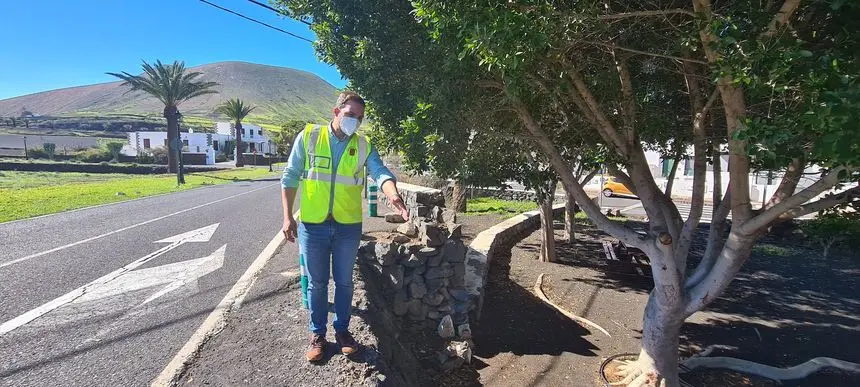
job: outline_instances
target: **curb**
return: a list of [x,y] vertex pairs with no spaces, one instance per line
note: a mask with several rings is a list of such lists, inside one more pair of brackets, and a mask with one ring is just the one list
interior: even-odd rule
[[[474,314],[474,321],[479,321],[481,315],[489,266],[492,262],[496,249],[506,244],[508,238],[519,235],[535,226],[528,223],[534,222],[539,225],[540,219],[540,210],[533,210],[510,218],[478,234],[469,246],[466,259],[466,289],[475,305]],[[564,211],[565,203],[553,204],[553,214]]]
[[279,230],[273,238],[224,297],[193,334],[189,340],[177,353],[164,369],[151,383],[151,387],[163,387],[176,386],[183,374],[202,348],[206,341],[221,332],[226,324],[226,319],[231,312],[240,307],[242,302],[262,269],[279,250],[285,239],[283,232]]

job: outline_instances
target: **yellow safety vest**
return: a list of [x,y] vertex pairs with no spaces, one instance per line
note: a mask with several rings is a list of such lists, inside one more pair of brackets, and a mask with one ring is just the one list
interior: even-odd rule
[[[335,221],[342,224],[356,224],[362,222],[362,191],[366,179],[365,165],[368,155],[368,141],[364,136],[352,135],[338,165],[336,172],[332,170],[333,158],[331,152],[329,129],[318,125],[308,124],[303,133],[305,160],[301,191],[300,216],[302,222],[317,224],[324,222],[329,217],[329,208]],[[330,205],[332,191],[334,203]]]

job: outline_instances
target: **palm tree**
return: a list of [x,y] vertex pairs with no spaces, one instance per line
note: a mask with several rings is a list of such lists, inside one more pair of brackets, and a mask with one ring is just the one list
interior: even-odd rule
[[143,60],[142,66],[144,73],[140,75],[132,75],[126,72],[118,73],[106,73],[124,80],[123,86],[132,86],[128,92],[142,91],[156,98],[164,104],[163,115],[166,119],[168,124],[168,171],[173,174],[178,172],[178,157],[181,153],[181,147],[177,148],[179,133],[178,119],[179,115],[178,105],[182,102],[201,95],[217,93],[212,87],[219,85],[215,82],[208,82],[194,81],[202,72],[187,72],[183,61],[175,61],[171,64],[162,64],[158,59],[153,66]]
[[234,121],[235,137],[236,144],[235,147],[235,167],[243,167],[243,161],[241,156],[243,151],[242,140],[242,126],[241,122],[256,106],[247,105],[238,98],[235,99],[230,99],[217,106],[215,110],[216,113],[220,113],[228,117]]

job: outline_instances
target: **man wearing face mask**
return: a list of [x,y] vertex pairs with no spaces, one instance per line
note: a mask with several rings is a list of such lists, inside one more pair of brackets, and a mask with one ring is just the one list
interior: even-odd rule
[[[309,362],[323,359],[326,343],[329,272],[334,277],[335,287],[334,305],[335,313],[333,324],[336,342],[340,345],[343,354],[350,355],[358,350],[358,345],[348,330],[353,292],[352,273],[361,236],[362,208],[362,193],[367,171],[401,216],[408,221],[408,212],[398,194],[393,174],[384,166],[378,153],[364,136],[355,133],[364,117],[365,102],[354,92],[347,91],[340,94],[333,110],[334,117],[327,126],[309,124],[296,138],[282,180],[282,201],[284,213],[283,231],[288,242],[298,241],[308,281],[307,290],[311,337],[306,357]],[[301,185],[300,213],[298,222],[293,218],[296,190]]]

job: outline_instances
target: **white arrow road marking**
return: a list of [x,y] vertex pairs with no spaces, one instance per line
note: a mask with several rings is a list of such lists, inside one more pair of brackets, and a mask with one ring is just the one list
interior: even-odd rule
[[85,341],[82,345],[99,340],[123,322],[140,314],[139,308],[171,292],[189,284],[196,284],[199,279],[223,266],[226,248],[226,244],[206,257],[129,272],[122,275],[114,280],[93,289],[74,301],[73,304],[88,302],[161,285],[166,285],[139,304],[132,308],[121,317],[108,326],[100,330],[91,338]]
[[208,242],[220,223],[217,223],[206,227],[161,240],[153,243],[171,243],[159,249],[95,280],[87,284],[61,296],[51,301],[3,323],[0,327],[0,336],[24,325],[53,310],[81,298],[94,289],[113,280],[122,275],[186,243],[192,242]]

